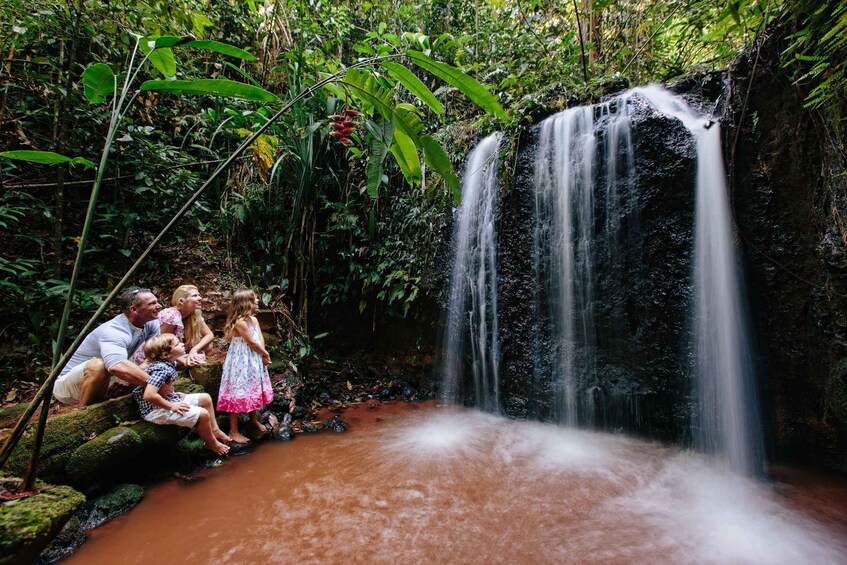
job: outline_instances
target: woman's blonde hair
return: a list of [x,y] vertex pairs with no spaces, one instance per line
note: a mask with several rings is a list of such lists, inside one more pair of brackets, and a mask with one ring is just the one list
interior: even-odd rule
[[255,302],[256,296],[253,290],[247,289],[240,289],[233,294],[228,310],[226,323],[224,328],[225,334],[225,338],[227,341],[231,340],[234,327],[239,320],[245,319],[255,314],[256,310]]
[[[198,343],[202,336],[202,313],[200,309],[197,309],[183,319],[185,344],[188,349]],[[180,285],[173,293],[171,303],[172,307],[178,307],[180,300],[186,299],[193,290],[199,292],[197,287],[193,285]]]
[[173,349],[173,342],[177,339],[175,335],[170,333],[164,333],[149,339],[145,342],[144,351],[146,358],[151,361],[159,361],[168,360]]

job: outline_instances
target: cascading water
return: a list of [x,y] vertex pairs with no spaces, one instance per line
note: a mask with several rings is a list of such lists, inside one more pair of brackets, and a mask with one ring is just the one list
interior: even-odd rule
[[454,238],[455,258],[451,278],[442,349],[441,369],[443,382],[442,393],[445,400],[456,402],[461,398],[466,355],[465,343],[470,351],[472,380],[476,407],[495,413],[500,412],[499,393],[499,332],[498,327],[496,238],[494,225],[498,191],[497,172],[500,135],[494,134],[483,140],[468,156],[463,179],[462,202],[458,215]]
[[[547,365],[554,375],[554,412],[562,422],[572,425],[595,422],[593,395],[599,390],[596,357],[607,344],[596,342],[594,317],[596,296],[593,272],[601,260],[621,264],[619,229],[624,201],[617,188],[622,176],[633,180],[636,168],[628,112],[636,95],[645,99],[661,113],[679,119],[696,141],[697,170],[694,265],[693,269],[695,370],[697,410],[694,427],[696,441],[703,449],[720,454],[734,470],[753,475],[761,469],[762,443],[737,263],[734,252],[718,125],[694,112],[681,98],[656,86],[633,89],[605,104],[567,110],[541,123],[535,171],[536,205],[536,266],[540,287],[546,285],[550,310],[551,362]],[[602,140],[605,169],[594,164],[598,140]],[[605,198],[604,206],[595,205],[593,194]],[[626,254],[637,253],[638,245],[627,245]],[[594,216],[597,212],[606,213],[601,222]],[[608,249],[605,255],[598,250],[603,243]],[[625,277],[624,270],[618,269],[615,275]]]
[[694,268],[694,333],[696,361],[696,376],[697,420],[695,424],[695,438],[703,449],[720,454],[734,471],[752,475],[762,472],[763,447],[751,356],[749,347],[739,267],[732,238],[731,214],[724,171],[719,124],[697,114],[678,97],[656,86],[631,91],[646,98],[661,112],[678,118],[691,133],[696,142],[697,164]]
[[[595,269],[601,260],[621,279],[625,278],[621,232],[622,207],[632,198],[637,198],[637,187],[634,181],[634,155],[627,103],[617,99],[601,105],[570,109],[541,122],[534,177],[536,201],[534,261],[538,293],[535,301],[547,301],[550,316],[539,316],[535,324],[547,322],[548,327],[539,330],[550,335],[549,361],[537,367],[538,371],[552,371],[554,392],[553,415],[559,421],[570,425],[596,421],[595,398],[602,390],[597,384],[597,348],[595,324]],[[623,325],[623,312],[614,312],[613,316],[619,325]],[[637,253],[639,244],[628,245],[630,252]],[[599,188],[600,204],[594,201]],[[598,232],[598,215],[602,229]],[[630,226],[638,225],[634,218]]]
[[[677,341],[677,351],[691,350],[694,363],[694,440],[703,450],[720,455],[734,471],[753,475],[761,470],[762,442],[737,261],[735,257],[718,125],[691,109],[682,98],[656,86],[634,89],[602,104],[566,110],[540,123],[532,177],[535,213],[531,246],[534,287],[526,298],[533,300],[534,383],[550,383],[549,414],[560,423],[615,428],[640,426],[640,400],[669,381],[651,380],[657,340]],[[463,398],[462,383],[472,384],[477,407],[496,413],[501,407],[499,378],[500,342],[497,313],[497,253],[493,219],[497,203],[496,165],[499,137],[484,139],[468,158],[455,241],[456,258],[452,275],[442,362],[445,396],[453,401]],[[692,138],[696,149],[696,203],[692,260],[690,219],[674,225],[677,231],[665,232],[676,247],[674,284],[655,287],[656,276],[670,268],[652,246],[649,259],[642,254],[649,242],[641,235],[641,210],[649,210],[652,234],[673,222],[663,215],[657,224],[655,208],[645,208],[657,192],[641,194],[641,182],[652,173],[636,160],[634,124],[637,115],[657,127],[670,128],[679,139],[671,156],[693,165]],[[687,299],[694,305],[691,321],[692,347],[686,345],[683,314]],[[685,414],[686,391],[677,390],[671,415]],[[645,326],[642,319],[645,312],[654,319],[670,308],[674,318]],[[685,354],[677,354],[677,375],[685,371]],[[473,378],[462,378],[468,356]],[[689,199],[675,217],[692,209]],[[673,190],[691,195],[684,184]]]

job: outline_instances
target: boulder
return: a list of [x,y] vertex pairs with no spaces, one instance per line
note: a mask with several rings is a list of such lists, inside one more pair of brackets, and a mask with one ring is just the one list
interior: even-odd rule
[[73,553],[87,539],[89,531],[126,512],[135,506],[143,498],[144,492],[141,486],[133,484],[123,484],[114,488],[107,493],[85,503],[81,506],[56,537],[38,557],[37,564],[44,565],[56,562]]
[[[71,455],[78,447],[121,422],[139,419],[138,409],[132,398],[128,395],[76,410],[48,419],[40,456],[38,477],[49,482],[65,482],[65,467]],[[30,458],[35,434],[35,424],[30,424],[3,469],[10,474],[23,475]]]
[[193,394],[205,392],[204,387],[201,385],[193,381],[188,377],[180,377],[175,379],[173,385],[175,391],[187,394]]
[[142,449],[157,448],[174,445],[184,438],[190,432],[190,428],[173,425],[158,425],[145,421],[140,421],[128,427],[140,437]]
[[108,475],[110,470],[140,453],[142,449],[142,439],[136,432],[128,427],[118,427],[110,429],[75,449],[69,458],[65,470],[66,476],[73,484],[84,485]]
[[40,552],[61,529],[77,509],[85,500],[85,496],[68,486],[49,486],[44,490],[30,497],[3,503],[0,507],[0,565],[11,563],[32,563]]
[[138,504],[143,499],[144,489],[138,484],[122,484],[115,487],[105,494],[85,503],[80,509],[78,513],[83,527],[88,530],[95,528],[128,511]]
[[222,361],[213,360],[201,365],[189,368],[189,373],[193,382],[203,387],[204,391],[208,392],[216,402],[218,392],[220,387],[223,365]]

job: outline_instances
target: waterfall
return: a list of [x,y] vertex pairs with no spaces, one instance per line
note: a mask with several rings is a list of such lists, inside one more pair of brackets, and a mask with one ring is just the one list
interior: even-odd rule
[[[598,385],[595,319],[595,267],[603,260],[615,271],[619,280],[625,278],[623,255],[625,242],[621,238],[620,230],[623,204],[637,197],[634,170],[634,156],[628,106],[622,98],[599,105],[570,109],[541,122],[535,164],[535,232],[534,261],[538,302],[547,300],[549,311],[547,327],[539,330],[550,335],[549,361],[539,366],[536,370],[553,372],[553,415],[556,420],[571,425],[596,421],[595,397],[604,394]],[[628,246],[630,252],[638,250],[638,242]],[[614,313],[622,325],[623,311]],[[601,196],[601,205],[595,202],[595,194]],[[597,186],[604,189],[598,194]]]
[[[570,109],[544,120],[537,128],[536,154],[530,166],[533,216],[520,263],[527,278],[510,287],[513,295],[531,306],[509,310],[509,328],[497,327],[497,252],[494,222],[498,191],[496,171],[499,136],[487,137],[468,157],[454,243],[455,253],[441,361],[445,397],[453,401],[475,397],[476,406],[492,413],[527,401],[526,413],[569,425],[635,430],[658,409],[662,425],[678,429],[682,418],[690,416],[692,436],[699,449],[715,454],[737,472],[753,475],[761,471],[763,450],[739,264],[735,252],[718,124],[690,108],[684,99],[655,85],[631,90],[601,104]],[[512,391],[500,401],[500,331],[510,344],[506,362],[523,370],[531,396]],[[680,186],[657,181],[655,169],[662,159],[678,159],[669,168]],[[636,143],[635,123],[653,133]],[[696,149],[696,187],[691,183],[692,148]],[[685,391],[684,375],[691,364],[692,385]],[[513,318],[518,310],[533,319]],[[514,258],[508,279],[514,283]],[[513,331],[524,337],[509,342]],[[523,354],[527,364],[514,363]],[[658,201],[676,203],[661,208]],[[689,212],[694,204],[693,229]]]
[[475,405],[485,411],[500,413],[499,388],[499,336],[497,310],[497,273],[495,224],[495,215],[498,203],[498,188],[497,176],[500,135],[494,134],[484,139],[468,156],[463,178],[462,199],[454,232],[455,258],[451,275],[442,349],[441,372],[443,381],[442,394],[445,400],[455,402],[461,400],[466,356],[470,352],[470,369],[472,377]]
[[[656,86],[633,89],[605,104],[567,110],[541,123],[535,175],[536,203],[536,261],[539,286],[547,288],[550,311],[551,361],[548,365],[553,372],[555,412],[559,420],[570,425],[596,421],[594,396],[603,390],[597,384],[596,357],[606,344],[598,344],[594,330],[595,292],[592,274],[601,260],[621,264],[621,240],[618,233],[623,199],[618,187],[620,176],[634,178],[635,165],[628,109],[639,95],[663,114],[679,119],[696,142],[697,166],[693,280],[693,338],[696,411],[692,428],[698,446],[723,458],[733,470],[751,475],[761,471],[763,448],[738,264],[733,243],[731,219],[721,148],[719,125],[692,110],[682,98]],[[605,169],[594,164],[597,139],[603,139]],[[604,196],[604,206],[595,206],[591,194]],[[637,246],[625,245],[626,255],[637,253]],[[613,274],[625,278],[626,270],[618,268]],[[601,210],[606,214],[600,223],[594,214]],[[597,249],[604,243],[609,251],[604,255]]]

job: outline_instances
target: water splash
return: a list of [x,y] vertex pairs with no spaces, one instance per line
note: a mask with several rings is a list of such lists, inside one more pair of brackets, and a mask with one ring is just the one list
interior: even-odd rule
[[497,308],[497,275],[495,217],[498,201],[497,167],[499,154],[500,134],[494,134],[484,139],[468,156],[463,180],[462,201],[454,237],[455,259],[451,276],[442,351],[441,369],[443,381],[442,394],[445,401],[456,402],[461,400],[466,350],[466,342],[471,355],[471,369],[476,406],[489,412],[499,413],[499,369],[500,353]]

